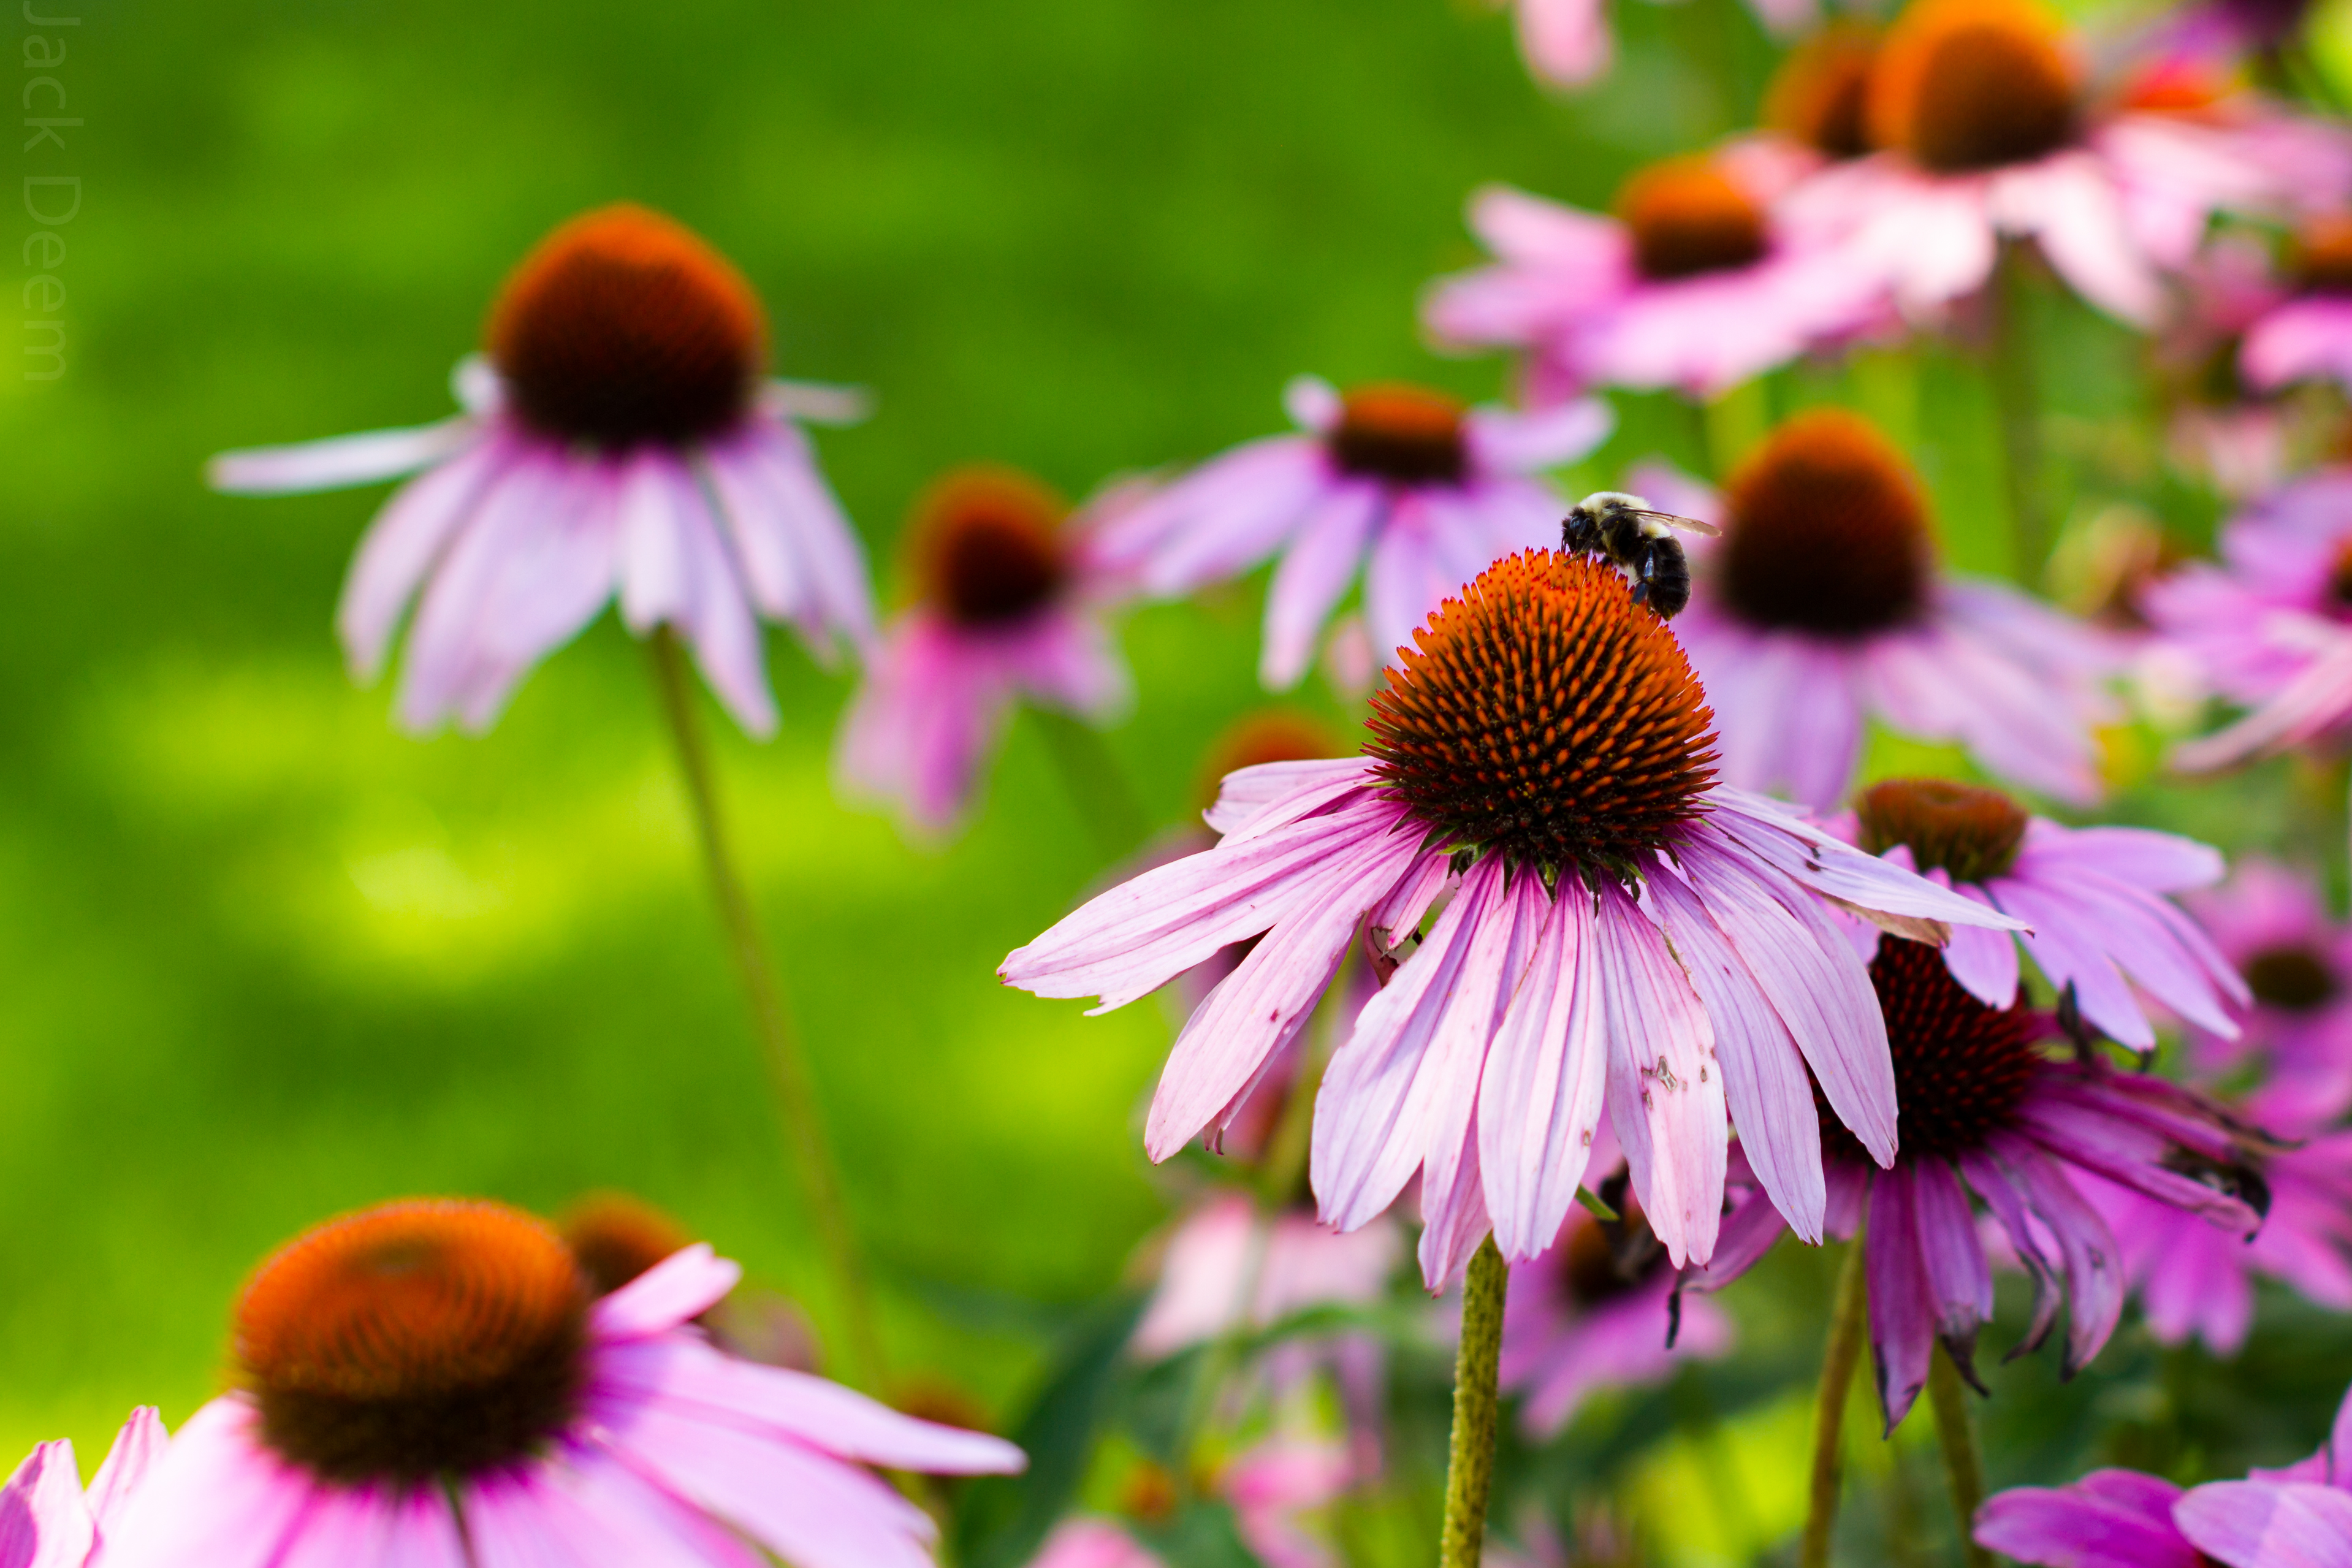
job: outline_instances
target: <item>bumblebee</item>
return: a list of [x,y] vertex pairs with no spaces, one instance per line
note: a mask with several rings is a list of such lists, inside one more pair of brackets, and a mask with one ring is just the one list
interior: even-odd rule
[[1605,558],[1626,570],[1633,579],[1633,600],[1648,605],[1662,618],[1670,619],[1686,606],[1690,595],[1690,571],[1675,531],[1712,537],[1721,531],[1714,523],[1652,510],[1643,498],[1622,492],[1600,491],[1588,496],[1571,509],[1562,523],[1562,546],[1567,552]]

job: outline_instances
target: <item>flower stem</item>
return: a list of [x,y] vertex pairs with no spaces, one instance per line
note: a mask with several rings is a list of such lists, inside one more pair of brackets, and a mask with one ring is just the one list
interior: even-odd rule
[[2040,393],[2030,311],[2031,278],[2018,241],[2003,241],[1989,289],[1991,327],[1991,377],[2003,462],[2003,475],[2012,527],[2012,568],[2019,582],[2032,588],[2038,584],[2053,540],[2047,491],[2047,467],[2042,435]]
[[1106,858],[1115,859],[1133,849],[1143,839],[1147,821],[1122,768],[1097,730],[1073,716],[1041,707],[1032,710],[1075,805]]
[[1827,1568],[1843,1481],[1843,1427],[1848,1393],[1866,1335],[1867,1289],[1862,1237],[1858,1231],[1843,1263],[1836,1288],[1815,1413],[1815,1435],[1808,1511],[1799,1557],[1800,1568]]
[[1928,1382],[1928,1393],[1966,1568],[1992,1568],[1993,1555],[1974,1541],[1973,1520],[1986,1495],[1980,1452],[1962,1380],[1948,1351],[1939,1343],[1933,1353]]
[[1462,1325],[1458,1351],[1440,1568],[1479,1568],[1491,1486],[1496,1432],[1497,1384],[1507,1268],[1490,1234],[1470,1259],[1464,1290]]
[[874,1323],[870,1287],[844,1203],[836,1165],[819,1115],[805,1055],[788,1016],[781,978],[767,953],[745,886],[735,863],[719,797],[709,747],[694,700],[694,684],[684,650],[668,626],[661,626],[646,641],[656,686],[697,823],[707,875],[730,956],[738,970],[766,1062],[781,1122],[845,1312],[850,1344],[861,1380],[878,1392],[886,1369]]

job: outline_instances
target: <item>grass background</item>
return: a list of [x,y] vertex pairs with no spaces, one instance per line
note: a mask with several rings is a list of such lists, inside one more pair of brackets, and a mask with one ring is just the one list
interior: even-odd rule
[[[1069,491],[1276,428],[1286,376],[1415,377],[1491,396],[1499,367],[1430,356],[1412,309],[1428,278],[1472,260],[1460,204],[1487,178],[1599,205],[1634,162],[1697,144],[1750,112],[1770,51],[1732,0],[1619,6],[1627,58],[1600,92],[1562,101],[1528,85],[1499,15],[1444,0],[883,0],[855,5],[88,3],[58,75],[84,125],[22,171],[81,174],[85,205],[66,233],[69,373],[0,403],[0,1454],[67,1433],[93,1458],[129,1405],[153,1401],[174,1424],[217,1388],[226,1309],[254,1259],[319,1216],[399,1194],[478,1192],[550,1210],[592,1186],[635,1190],[828,1314],[637,649],[608,617],[532,677],[489,736],[415,741],[390,728],[387,692],[348,683],[329,626],[345,562],[381,491],[254,502],[207,495],[198,468],[214,449],[433,419],[505,268],[563,216],[623,197],[669,209],[734,256],[768,298],[782,373],[872,385],[877,416],[819,445],[887,585],[903,507],[945,465],[982,458],[1024,465]],[[1022,1396],[1045,1330],[1118,1275],[1168,1201],[1135,1136],[1168,1029],[1151,1005],[1101,1019],[1000,989],[992,970],[1104,870],[1034,729],[1016,724],[971,831],[935,852],[835,803],[826,756],[847,683],[771,639],[784,727],[764,746],[721,729],[725,784],[886,1290],[895,1362],[950,1377],[1001,1413]],[[1258,585],[1128,622],[1141,700],[1110,741],[1156,823],[1190,811],[1203,746],[1254,704]],[[1961,355],[1781,377],[1748,413],[1831,395],[1874,407],[1921,457],[1955,560],[1993,569],[2004,561],[1980,379]],[[2084,432],[2137,427],[2136,349],[2121,333],[2053,303],[2053,393]],[[1574,483],[1654,449],[1703,465],[1703,424],[1664,399],[1627,399],[1620,437]]]

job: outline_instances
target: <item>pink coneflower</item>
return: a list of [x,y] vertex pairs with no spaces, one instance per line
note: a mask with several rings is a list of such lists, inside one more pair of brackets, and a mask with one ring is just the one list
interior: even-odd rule
[[[1606,74],[1614,61],[1613,40],[1604,11],[1605,0],[1505,0],[1512,7],[1521,52],[1532,76],[1554,88],[1580,88]],[[1769,30],[1784,34],[1803,25],[1815,14],[1815,0],[1750,0],[1751,8]]]
[[[2138,1290],[2146,1325],[2158,1342],[2172,1345],[2200,1338],[2216,1355],[2233,1356],[2244,1343],[2254,1312],[2253,1281],[2258,1276],[2279,1280],[2320,1307],[2352,1313],[2352,1131],[2313,1133],[2260,1161],[2257,1173],[2269,1199],[2262,1230],[2248,1243],[2163,1204],[2097,1178],[2076,1177],[2116,1236],[2125,1279]],[[2293,1138],[2305,1127],[2289,1095],[2260,1094],[2243,1103],[2240,1113],[2270,1131]]]
[[2352,388],[2352,215],[2338,213],[2311,219],[2300,228],[2288,250],[2288,269],[2294,294],[2255,319],[2245,330],[2240,363],[2244,375],[2255,386],[2268,390],[2299,380],[2324,379]]
[[2272,395],[2275,383],[2257,383],[2241,368],[2248,334],[2285,301],[2290,291],[2273,276],[2266,247],[2251,234],[2217,235],[2180,270],[2181,296],[2150,345],[2149,360],[2158,395],[2168,409],[2168,444],[2176,463],[2208,478],[2223,495],[2242,500],[2273,489],[2309,440],[2308,419],[2296,419],[2294,403]]
[[1719,501],[1677,500],[1724,529],[1723,538],[1694,552],[1695,596],[1676,625],[1717,706],[1726,781],[1742,789],[1786,791],[1798,801],[1824,811],[1842,799],[1855,772],[1868,717],[1916,738],[1959,742],[1991,773],[2074,803],[2100,794],[2093,727],[2116,712],[2104,684],[2119,661],[2110,639],[2006,585],[1943,573],[1937,563],[1924,489],[1908,462],[1871,424],[1845,410],[1819,407],[1786,420],[1734,473]]
[[[1733,1340],[1730,1320],[1704,1298],[1686,1297],[1673,1316],[1675,1271],[1630,1194],[1622,1163],[1595,1189],[1621,1217],[1605,1222],[1580,1206],[1573,1208],[1549,1251],[1512,1267],[1506,1301],[1500,1382],[1521,1397],[1521,1423],[1531,1438],[1547,1439],[1566,1427],[1589,1395],[1605,1389],[1663,1382],[1685,1361],[1725,1354]],[[1595,1163],[1604,1167],[1618,1156],[1604,1127],[1596,1142]]]
[[2062,22],[2031,0],[1915,0],[1889,29],[1871,75],[1866,132],[1883,153],[1825,171],[1790,195],[1781,211],[1792,229],[1825,242],[1845,242],[1853,263],[1884,279],[1907,313],[1927,314],[1985,286],[2004,237],[2033,240],[2053,267],[2087,300],[2128,322],[2152,323],[2163,304],[2160,273],[2187,265],[2216,211],[2279,215],[2338,196],[2352,175],[2343,137],[2245,92],[2183,98],[2176,73],[2115,95],[2094,97]]
[[996,1438],[911,1420],[822,1379],[722,1356],[687,1323],[734,1285],[740,1270],[696,1245],[598,1300],[554,1230],[502,1205],[413,1200],[331,1221],[290,1243],[261,1265],[239,1300],[234,1345],[239,1387],[196,1412],[142,1486],[107,1545],[110,1568],[253,1568],[298,1562],[470,1565],[698,1563],[753,1568],[765,1551],[808,1568],[919,1567],[929,1562],[929,1520],[864,1466],[966,1474],[1019,1469],[1021,1452]]
[[2226,1039],[2239,1033],[2236,1016],[2252,998],[2233,964],[2168,896],[2220,881],[2225,865],[2218,850],[2175,835],[2128,827],[2070,828],[2027,812],[1998,791],[1937,779],[1900,779],[1874,784],[1856,797],[1855,829],[1862,848],[1891,857],[1969,897],[2024,921],[2032,931],[2019,935],[1957,929],[1943,955],[1956,980],[1986,1005],[2005,1006],[2018,995],[2020,942],[2056,994],[2072,993],[2082,1018],[2108,1037],[2138,1052],[2155,1048],[2156,1034],[2133,986],[2201,1029]]
[[1213,458],[1106,524],[1096,538],[1099,558],[1151,595],[1174,597],[1244,572],[1281,552],[1267,596],[1260,674],[1269,689],[1293,687],[1312,663],[1317,636],[1362,567],[1365,608],[1379,657],[1388,658],[1445,595],[1506,553],[1557,541],[1565,504],[1537,473],[1583,456],[1609,435],[1613,419],[1606,405],[1589,398],[1536,414],[1463,405],[1443,393],[1395,383],[1360,386],[1343,395],[1318,378],[1299,377],[1286,391],[1286,404],[1303,434],[1260,438]]
[[1116,595],[1098,563],[1088,522],[1070,520],[1059,497],[1016,470],[982,465],[952,471],[936,481],[916,507],[908,552],[918,601],[887,629],[843,723],[835,764],[845,792],[891,803],[916,831],[933,835],[950,828],[970,803],[983,760],[1000,739],[1017,700],[1024,699],[1100,723],[1128,701],[1130,680],[1102,615]]
[[1615,218],[1579,211],[1507,187],[1490,187],[1473,196],[1468,223],[1497,262],[1439,282],[1426,302],[1423,318],[1437,339],[1462,347],[1508,347],[1528,353],[1529,390],[1541,401],[1593,385],[1675,389],[1707,397],[1879,320],[1885,309],[1884,285],[1829,246],[1790,232],[1772,215],[1791,163],[1760,147],[1658,163],[1634,174],[1620,192]]
[[2252,1003],[2236,1037],[2192,1031],[2189,1040],[2192,1058],[2205,1073],[2227,1073],[2258,1061],[2267,1089],[2296,1111],[2290,1133],[2322,1127],[2352,1108],[2352,929],[2328,917],[2318,888],[2306,877],[2257,856],[2241,858],[2228,883],[2184,900],[2221,952],[2243,974]]
[[0,1489],[0,1561],[15,1568],[79,1568],[96,1562],[121,1520],[128,1502],[168,1447],[168,1436],[156,1410],[144,1406],[135,1409],[118,1434],[107,1457],[85,1492],[69,1439],[39,1443]]
[[1240,1329],[1263,1330],[1293,1314],[1319,1306],[1368,1304],[1380,1299],[1402,1254],[1394,1227],[1383,1223],[1345,1234],[1318,1224],[1310,1214],[1287,1209],[1265,1215],[1247,1194],[1229,1192],[1210,1199],[1181,1220],[1167,1241],[1156,1289],[1131,1342],[1138,1354],[1160,1359]]
[[2192,661],[2211,690],[2250,710],[2233,724],[2176,748],[2170,760],[2182,770],[2200,773],[2303,745],[2336,746],[2352,724],[2352,470],[2336,468],[2294,480],[2228,521],[2218,539],[2221,563],[2192,563],[2149,587],[2144,600],[2158,631]]
[[[1892,1167],[1878,1172],[1835,1123],[1826,1128],[1830,1229],[1845,1236],[1863,1224],[1873,1360],[1887,1431],[1901,1420],[1925,1385],[1937,1341],[1972,1383],[1975,1335],[1993,1310],[1991,1273],[1969,1196],[1972,1190],[1999,1222],[2035,1285],[2035,1309],[2023,1352],[2043,1341],[2063,1303],[2070,1314],[2062,1370],[2069,1377],[2102,1348],[2119,1317],[2125,1287],[2113,1233],[2070,1178],[2085,1171],[2192,1214],[2239,1237],[2254,1232],[2262,1218],[2239,1187],[2258,1195],[2236,1128],[2214,1104],[2193,1092],[2151,1078],[2116,1073],[2095,1062],[2053,1059],[2035,1048],[2050,1020],[2021,1005],[1992,1008],[1965,991],[1935,952],[1920,943],[1886,939],[1869,966],[1890,1037],[1903,1142]],[[1724,1223],[1746,1241],[1775,1219],[1758,1199]],[[1742,1267],[1764,1249],[1744,1245],[1737,1249]]]
[[420,591],[396,709],[404,723],[425,731],[453,715],[470,730],[488,727],[528,669],[583,628],[618,592],[623,620],[638,636],[667,625],[688,644],[711,687],[747,731],[765,735],[778,721],[762,652],[760,617],[791,622],[818,656],[871,637],[872,615],[862,550],[793,419],[842,416],[856,401],[836,390],[764,381],[765,319],[749,283],[698,237],[665,216],[625,204],[591,212],[556,229],[517,268],[489,316],[486,361],[467,361],[456,377],[463,415],[432,426],[220,456],[210,468],[216,488],[248,494],[340,488],[420,472],[377,516],[353,561],[337,618],[352,668],[365,680],[381,671],[404,614]]
[[1767,1184],[1803,1234],[1818,1236],[1823,1198],[1810,1067],[1833,1109],[1882,1161],[1894,1158],[1893,1075],[1861,963],[1822,906],[1824,897],[1906,926],[1951,920],[2011,928],[2017,923],[1843,844],[1769,803],[1714,784],[1712,713],[1667,624],[1633,601],[1622,574],[1592,559],[1538,550],[1499,561],[1432,616],[1375,700],[1364,757],[1267,766],[1234,774],[1210,820],[1222,842],[1100,895],[1003,963],[1005,981],[1046,996],[1099,995],[1105,1008],[1136,1000],[1232,942],[1265,936],[1193,1014],[1174,1047],[1147,1121],[1146,1150],[1163,1160],[1234,1111],[1266,1063],[1305,1024],[1363,923],[1391,949],[1406,943],[1444,892],[1453,897],[1335,1052],[1315,1107],[1311,1177],[1325,1221],[1352,1230],[1372,1220],[1421,1172],[1423,1279],[1435,1289],[1454,1274],[1490,1227],[1506,1258],[1529,1259],[1553,1244],[1582,1179],[1604,1098],[1646,1216],[1675,1262],[1712,1253],[1724,1189],[1727,1104]]
[[2312,1458],[2279,1470],[2255,1470],[2244,1480],[2209,1483],[2187,1491],[2163,1479],[2126,1469],[2096,1470],[2069,1488],[2012,1488],[1988,1500],[1977,1512],[1973,1534],[1981,1545],[2023,1563],[2060,1568],[2292,1568],[2352,1559],[2352,1398],[2347,1398],[2326,1443]]

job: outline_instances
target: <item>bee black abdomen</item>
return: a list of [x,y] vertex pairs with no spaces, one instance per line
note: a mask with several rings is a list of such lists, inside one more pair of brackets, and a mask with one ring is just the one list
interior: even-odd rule
[[1673,541],[1654,542],[1642,570],[1642,582],[1636,595],[1663,619],[1671,619],[1686,607],[1690,597],[1691,579],[1687,560],[1680,547]]

